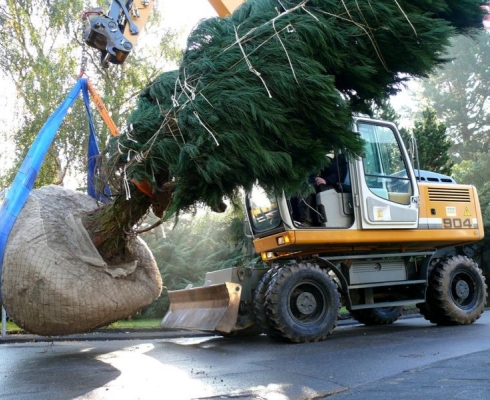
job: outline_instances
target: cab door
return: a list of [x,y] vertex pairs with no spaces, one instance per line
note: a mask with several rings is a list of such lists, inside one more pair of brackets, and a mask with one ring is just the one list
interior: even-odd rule
[[400,135],[392,123],[361,118],[357,118],[356,123],[357,130],[365,142],[364,155],[353,163],[355,180],[351,184],[356,187],[354,201],[360,212],[361,228],[366,229],[406,229],[418,227],[419,204],[419,194],[414,173]]

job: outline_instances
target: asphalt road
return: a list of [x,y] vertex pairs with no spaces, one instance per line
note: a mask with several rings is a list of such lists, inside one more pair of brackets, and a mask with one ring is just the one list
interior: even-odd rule
[[391,326],[368,327],[343,323],[325,342],[294,345],[274,342],[265,336],[243,339],[202,336],[172,338],[165,332],[120,334],[116,337],[103,334],[70,338],[66,341],[15,342],[7,340],[0,341],[0,399],[208,399],[268,399],[272,400],[295,399],[377,399],[468,399],[475,400],[490,399],[490,312],[488,309],[475,324],[469,326],[437,327],[419,317],[399,320]]

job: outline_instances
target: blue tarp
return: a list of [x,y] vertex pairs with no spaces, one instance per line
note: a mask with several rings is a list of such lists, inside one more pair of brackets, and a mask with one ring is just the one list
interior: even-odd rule
[[[8,191],[0,210],[0,278],[2,274],[2,270],[4,253],[8,238],[17,218],[25,204],[29,194],[33,187],[47,152],[51,145],[66,114],[78,96],[81,90],[87,111],[90,131],[88,155],[88,176],[87,180],[88,190],[88,194],[95,197],[96,193],[94,185],[94,175],[96,172],[96,157],[99,153],[91,114],[89,106],[89,101],[87,85],[87,80],[83,78],[78,80],[73,88],[62,103],[48,119],[39,132],[27,154],[13,182]],[[0,301],[2,298],[0,279]]]

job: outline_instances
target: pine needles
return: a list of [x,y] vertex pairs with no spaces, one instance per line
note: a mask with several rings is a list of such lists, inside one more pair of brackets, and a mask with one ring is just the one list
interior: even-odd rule
[[227,19],[214,18],[204,21],[190,34],[180,70],[163,74],[141,93],[138,104],[129,121],[131,129],[110,144],[110,165],[124,170],[123,179],[149,182],[155,194],[171,179],[173,193],[166,217],[201,202],[217,209],[225,197],[233,197],[240,188],[250,189],[256,181],[267,190],[283,190],[291,194],[306,182],[306,177],[322,163],[326,154],[334,148],[343,148],[353,154],[362,154],[362,141],[351,132],[352,114],[369,112],[371,105],[397,92],[407,78],[425,76],[444,61],[444,52],[451,36],[481,24],[481,13],[477,5],[467,0],[431,1],[378,0],[374,1],[338,0],[249,0]]

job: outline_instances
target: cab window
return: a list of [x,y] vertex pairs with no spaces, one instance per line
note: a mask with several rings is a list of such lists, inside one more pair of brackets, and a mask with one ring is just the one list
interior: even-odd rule
[[407,171],[404,159],[400,147],[393,130],[388,126],[363,123],[358,123],[358,129],[362,137],[365,141],[365,154],[363,160],[365,182],[372,193],[379,197],[401,204],[409,204],[411,196],[413,192],[411,182],[406,172]]

